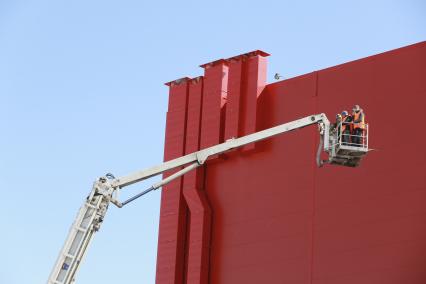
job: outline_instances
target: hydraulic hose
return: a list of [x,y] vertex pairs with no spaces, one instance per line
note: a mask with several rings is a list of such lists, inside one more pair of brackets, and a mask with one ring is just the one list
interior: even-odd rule
[[322,134],[320,134],[320,139],[317,151],[316,158],[316,162],[318,167],[322,167],[324,163],[325,162],[321,160],[321,156],[322,150],[324,143],[324,135]]

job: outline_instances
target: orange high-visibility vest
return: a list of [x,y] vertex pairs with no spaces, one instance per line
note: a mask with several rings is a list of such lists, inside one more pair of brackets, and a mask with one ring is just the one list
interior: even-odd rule
[[[354,129],[365,129],[365,114],[361,111],[357,113],[355,111],[353,114],[353,119],[354,123],[353,125]],[[355,122],[358,121],[360,122]]]

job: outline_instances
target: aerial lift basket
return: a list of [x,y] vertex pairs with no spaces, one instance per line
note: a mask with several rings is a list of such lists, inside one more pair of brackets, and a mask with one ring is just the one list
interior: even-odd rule
[[[368,153],[369,149],[368,147],[369,143],[369,125],[365,123],[365,129],[363,129],[360,135],[354,134],[352,130],[350,133],[346,133],[342,132],[342,122],[340,122],[335,128],[330,130],[329,141],[329,150],[328,148],[329,158],[328,163],[333,164],[351,167],[357,167],[360,163],[361,159]],[[346,127],[351,127],[352,129],[353,124],[347,124]]]

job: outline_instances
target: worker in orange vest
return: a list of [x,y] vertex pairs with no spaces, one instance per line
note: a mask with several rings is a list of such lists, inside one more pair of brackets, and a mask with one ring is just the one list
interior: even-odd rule
[[352,121],[352,117],[346,110],[341,113],[342,121],[342,127],[341,131],[342,135],[342,140],[341,140],[343,145],[347,145],[350,144],[351,139],[351,135],[352,131],[351,132],[352,127],[351,123]]
[[355,105],[353,109],[353,114],[352,112],[353,119],[353,123],[352,140],[353,146],[357,146],[358,147],[363,145],[363,136],[365,128],[365,115],[363,111],[360,107],[359,105]]

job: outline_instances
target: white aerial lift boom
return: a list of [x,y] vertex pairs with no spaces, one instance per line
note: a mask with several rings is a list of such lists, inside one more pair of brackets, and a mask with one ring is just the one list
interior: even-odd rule
[[[358,166],[361,159],[368,151],[368,134],[366,130],[362,137],[362,144],[356,145],[342,143],[340,132],[336,130],[342,126],[340,125],[331,128],[330,123],[325,114],[319,114],[306,117],[242,137],[230,139],[223,143],[168,161],[156,166],[121,177],[115,178],[111,173],[99,178],[94,183],[91,191],[79,211],[57,260],[49,277],[48,284],[69,284],[74,282],[76,273],[95,232],[98,231],[103,221],[110,203],[120,208],[149,192],[157,189],[192,170],[204,164],[209,157],[281,134],[315,124],[319,124],[320,142],[316,158],[317,164],[320,168],[324,163],[328,163],[354,167]],[[123,188],[173,169],[181,169],[146,190],[123,202],[117,200],[119,190]],[[320,157],[323,150],[328,153],[328,160],[322,161]]]

